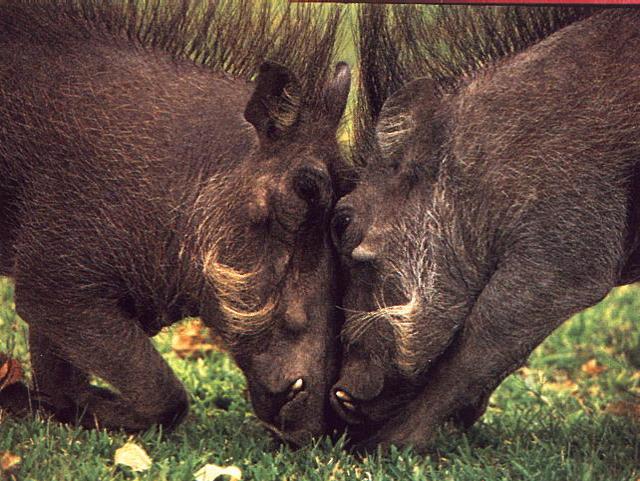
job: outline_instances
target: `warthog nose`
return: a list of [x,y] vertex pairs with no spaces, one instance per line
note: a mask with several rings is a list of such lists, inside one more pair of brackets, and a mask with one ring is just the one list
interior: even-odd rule
[[304,382],[303,378],[299,378],[293,382],[290,386],[288,394],[288,399],[292,399],[298,394],[304,390]]

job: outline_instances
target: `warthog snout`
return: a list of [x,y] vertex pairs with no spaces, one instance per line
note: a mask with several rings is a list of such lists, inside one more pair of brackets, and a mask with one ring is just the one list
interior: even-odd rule
[[[239,238],[227,250],[224,262],[243,274],[234,276],[242,282],[229,282],[216,290],[226,318],[221,327],[229,342],[232,354],[246,375],[251,401],[259,419],[283,440],[299,445],[329,430],[329,390],[337,375],[337,339],[335,276],[335,255],[327,232],[330,210],[338,195],[339,179],[335,172],[341,170],[339,150],[334,136],[345,105],[350,83],[349,68],[340,62],[322,92],[322,105],[314,111],[305,105],[297,78],[283,66],[267,62],[262,66],[255,91],[245,110],[245,117],[258,133],[257,149],[248,161],[247,171],[263,172],[244,200],[238,202],[237,215],[229,207],[227,225],[234,225]],[[212,309],[210,319],[215,323],[216,312]],[[244,221],[243,230],[237,225]],[[273,109],[281,109],[275,116]]]
[[323,326],[309,322],[299,322],[297,328],[301,330],[298,334],[282,331],[272,336],[270,341],[261,347],[261,351],[247,357],[240,355],[237,359],[247,377],[250,398],[256,414],[279,438],[296,445],[302,445],[313,437],[327,433],[331,426],[328,394],[337,374],[336,349],[331,341],[335,338],[335,333]]
[[367,404],[378,396],[382,391],[384,384],[384,373],[380,368],[363,357],[347,357],[339,380],[332,388],[331,403],[341,417],[350,424],[359,424],[370,417],[367,411]]
[[300,377],[291,383],[283,382],[281,386],[267,385],[258,382],[250,384],[249,392],[252,403],[258,416],[272,432],[282,439],[296,445],[301,445],[310,440],[312,436],[321,433],[323,429],[322,418],[305,416],[305,411],[311,407],[313,394],[305,388],[310,384]]
[[361,439],[367,438],[379,425],[397,413],[415,393],[411,383],[400,377],[393,377],[386,374],[376,362],[363,356],[346,354],[339,379],[331,389],[331,404],[336,413],[349,425],[350,438],[357,442]]

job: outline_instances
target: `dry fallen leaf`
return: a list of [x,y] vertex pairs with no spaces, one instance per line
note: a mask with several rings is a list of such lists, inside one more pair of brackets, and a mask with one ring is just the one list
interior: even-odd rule
[[568,379],[560,382],[545,382],[542,386],[543,389],[545,389],[557,392],[569,392],[569,393],[577,391],[578,387],[574,382]]
[[605,410],[607,413],[618,416],[624,416],[640,420],[640,403],[625,401],[618,401],[608,405]]
[[588,393],[591,397],[597,397],[601,395],[601,387],[597,384],[595,384],[595,385],[588,387],[587,391]]
[[0,453],[0,474],[4,473],[8,473],[16,469],[19,465],[21,461],[21,457],[17,455],[13,454],[8,451]]
[[540,380],[541,383],[544,378],[544,372],[539,369],[530,368],[525,366],[516,371],[518,375],[524,379],[531,378]]
[[208,464],[204,466],[194,474],[196,481],[213,481],[221,476],[229,476],[231,481],[236,481],[241,479],[242,475],[241,470],[235,466],[219,466],[215,464]]
[[606,370],[606,367],[598,363],[597,359],[591,359],[583,364],[581,367],[582,372],[586,373],[590,376],[596,376],[600,374]]
[[152,461],[143,448],[132,442],[127,442],[125,445],[115,451],[114,458],[115,465],[123,465],[129,467],[132,471],[137,472],[146,471],[151,467]]
[[213,350],[224,351],[223,343],[221,339],[213,336],[200,320],[195,320],[178,326],[173,335],[172,342],[172,349],[180,358],[193,357],[200,357]]
[[22,368],[20,362],[14,359],[9,358],[6,354],[0,353],[0,390],[12,384],[19,382],[22,378]]

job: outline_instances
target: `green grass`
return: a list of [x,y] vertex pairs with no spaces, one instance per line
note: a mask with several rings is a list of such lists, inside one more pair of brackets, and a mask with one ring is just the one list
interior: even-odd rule
[[[297,451],[275,444],[253,416],[243,395],[244,381],[240,372],[224,354],[214,353],[200,360],[182,360],[170,351],[170,334],[161,334],[156,343],[191,392],[192,410],[186,421],[170,434],[154,430],[132,438],[145,448],[153,460],[151,470],[137,475],[114,467],[113,452],[130,438],[126,435],[75,429],[42,419],[19,420],[3,417],[0,426],[0,451],[10,451],[23,457],[16,479],[41,481],[125,479],[158,480],[193,480],[193,473],[206,463],[235,464],[242,469],[243,479],[260,480],[514,480],[637,480],[640,476],[640,419],[606,414],[605,407],[617,401],[640,401],[640,331],[636,327],[640,304],[640,287],[624,287],[613,292],[604,302],[572,318],[533,353],[527,368],[507,379],[495,394],[484,419],[464,435],[444,427],[438,437],[436,451],[423,458],[407,450],[357,459],[327,440]],[[9,351],[28,366],[28,356],[25,343],[26,326],[14,313],[11,282],[0,278],[0,350]],[[607,369],[599,375],[588,375],[580,367],[592,358]],[[222,397],[232,400],[228,409],[217,409],[215,400]]]

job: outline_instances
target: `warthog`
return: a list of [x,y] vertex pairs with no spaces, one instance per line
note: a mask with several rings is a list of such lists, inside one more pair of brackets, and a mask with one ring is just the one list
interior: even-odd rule
[[[329,211],[338,195],[340,160],[336,134],[351,82],[347,64],[332,65],[339,10],[274,9],[266,3],[181,1],[120,2],[61,1],[7,1],[0,9],[0,273],[14,279],[16,311],[29,324],[29,341],[36,392],[31,394],[63,421],[136,431],[156,423],[169,427],[180,421],[189,408],[186,391],[148,339],[164,327],[188,316],[197,316],[221,335],[247,378],[251,401],[259,418],[286,439],[298,444],[326,430],[329,389],[336,375],[334,253],[328,234]],[[90,373],[110,383],[118,393],[89,385]]]
[[[340,376],[332,391],[332,403],[340,415],[351,424],[354,440],[364,447],[380,443],[426,447],[437,426],[453,416],[470,425],[482,413],[489,394],[567,317],[601,300],[612,287],[640,279],[640,165],[640,11],[624,9],[590,12],[506,9],[478,15],[466,8],[432,11],[435,17],[428,21],[414,10],[396,10],[392,21],[378,8],[361,14],[361,55],[365,74],[361,95],[365,109],[377,121],[375,145],[360,149],[364,164],[355,190],[338,202],[332,222],[335,243],[341,253],[346,285],[344,307],[347,318],[342,334],[345,352]],[[387,91],[402,80],[409,82],[383,102]],[[367,144],[366,131],[360,131],[360,142]],[[400,41],[402,33],[414,43]],[[418,78],[421,71],[430,77]]]

